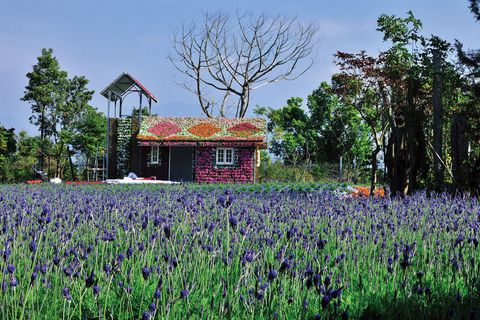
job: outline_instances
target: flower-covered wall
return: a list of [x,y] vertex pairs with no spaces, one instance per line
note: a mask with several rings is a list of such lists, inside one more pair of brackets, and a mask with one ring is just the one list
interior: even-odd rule
[[211,183],[215,182],[232,183],[247,183],[254,182],[254,158],[255,148],[235,148],[235,152],[234,156],[235,160],[233,165],[216,165],[215,160],[216,152],[216,148],[212,147],[197,147],[195,161],[195,181]]
[[130,161],[131,157],[130,152],[131,147],[130,147],[132,136],[132,122],[131,118],[118,118],[117,121],[117,139],[116,152],[117,174],[119,177],[123,177],[127,175],[130,170]]

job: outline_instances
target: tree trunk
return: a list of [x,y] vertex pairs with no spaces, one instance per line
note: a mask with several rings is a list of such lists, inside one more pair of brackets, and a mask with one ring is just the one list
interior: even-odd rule
[[463,169],[465,168],[465,164],[468,158],[468,144],[466,135],[467,131],[467,121],[463,115],[456,114],[452,117],[451,136],[451,145],[452,167],[452,171],[454,178],[454,182],[456,190],[464,190],[466,186],[467,182],[467,172]]
[[405,186],[408,182],[405,173],[406,158],[405,145],[405,130],[404,113],[400,112],[392,115],[395,119],[391,121],[391,133],[389,139],[388,138],[387,152],[385,156],[386,160],[386,165],[388,168],[388,175],[391,195],[404,195]]
[[372,165],[371,173],[370,190],[370,196],[373,197],[377,181],[377,170],[378,166],[377,159],[378,154],[381,150],[380,146],[376,145],[378,146],[373,150],[371,157]]
[[433,135],[434,163],[435,187],[438,191],[443,190],[444,181],[443,180],[444,173],[441,159],[442,157],[442,118],[443,114],[442,105],[442,88],[441,65],[441,60],[439,50],[433,50],[433,66],[434,70],[433,89]]
[[82,178],[88,180],[86,181],[90,181],[89,171],[88,168],[89,162],[89,158],[88,154],[86,154],[85,159],[86,162],[84,163],[86,164],[85,167],[86,169],[84,173],[82,173]]
[[47,158],[48,166],[48,168],[47,173],[48,171],[47,177],[51,177],[51,159],[50,154]]
[[67,148],[67,152],[69,159],[70,169],[71,173],[71,177],[72,181],[75,181],[76,179],[74,172],[73,163],[71,155],[71,152],[68,145],[67,144],[66,150]]
[[479,185],[480,177],[480,157],[478,157],[474,163],[472,169],[469,173],[469,179],[468,177],[469,183],[469,188],[473,195],[480,195],[480,183]]
[[237,115],[239,118],[243,118],[244,117],[248,107],[250,98],[250,89],[246,88],[245,87],[240,98],[240,102],[239,111],[237,114]]
[[61,146],[60,145],[59,150],[56,156],[56,174],[55,178],[57,177],[61,178],[61,158],[63,151],[63,146]]
[[391,125],[392,131],[389,138],[386,156],[386,164],[388,168],[390,190],[392,195],[405,195],[417,189],[418,189],[418,177],[421,170],[425,168],[425,149],[424,114],[421,108],[417,108],[414,101],[414,97],[418,95],[419,84],[413,79],[409,79],[406,96],[402,93],[399,95],[405,98],[396,101],[404,101],[395,106],[396,112],[392,114]]
[[44,124],[45,110],[43,106],[41,116],[41,122],[40,135],[41,133],[40,141],[41,145],[40,150],[40,170],[43,171],[45,170],[45,152],[44,147],[45,149],[45,133]]

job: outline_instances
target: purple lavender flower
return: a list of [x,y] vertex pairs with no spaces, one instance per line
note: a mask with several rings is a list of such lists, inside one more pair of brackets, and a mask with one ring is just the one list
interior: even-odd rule
[[103,270],[104,268],[104,272],[108,275],[110,275],[112,271],[112,268],[110,264],[105,264]]
[[234,216],[230,216],[229,218],[229,222],[230,226],[233,230],[236,230],[238,223],[238,219]]
[[171,226],[169,224],[165,224],[163,228],[164,234],[167,239],[170,239],[171,235]]
[[284,272],[290,269],[292,265],[290,260],[288,259],[284,259],[281,264],[279,271],[282,272]]
[[62,294],[65,299],[69,301],[73,300],[72,299],[72,295],[71,297],[70,290],[66,287],[65,286],[62,290]]
[[325,295],[322,297],[321,304],[323,309],[325,309],[327,307],[331,300],[331,297],[329,295]]
[[242,263],[247,263],[245,262],[251,263],[254,259],[255,255],[255,251],[248,249],[247,249],[244,254],[242,258]]
[[121,264],[124,260],[125,259],[125,255],[121,252],[117,255],[117,257],[116,261]]
[[180,295],[180,299],[184,299],[188,297],[190,293],[187,289],[183,289],[182,291],[181,289]]
[[156,309],[156,304],[153,302],[149,304],[149,311],[152,313],[154,313]]
[[10,285],[13,289],[14,288],[18,285],[18,282],[15,276],[11,275],[10,278]]
[[98,296],[99,292],[100,292],[100,288],[99,288],[98,284],[95,284],[92,289],[93,290],[93,294],[95,297]]
[[6,270],[8,274],[13,274],[15,270],[15,266],[12,264],[8,264]]
[[95,274],[93,270],[92,270],[90,274],[86,279],[85,282],[85,286],[88,288],[92,287],[95,283]]
[[132,257],[133,253],[133,251],[134,251],[132,247],[130,246],[127,250],[126,252],[127,256],[128,259]]
[[150,276],[151,270],[148,266],[144,266],[143,268],[142,266],[141,272],[142,270],[142,275],[144,279],[144,280],[148,280],[149,276]]
[[255,296],[257,300],[263,300],[265,296],[264,292],[263,290],[259,290],[259,292],[258,290]]
[[277,276],[278,273],[277,270],[273,269],[274,270],[270,270],[268,274],[268,279],[270,282],[274,282],[273,281]]
[[44,264],[40,267],[40,272],[44,275],[46,274],[47,270],[47,266],[48,265]]
[[160,299],[161,297],[161,292],[158,287],[155,289],[154,296],[155,299]]
[[29,248],[32,253],[35,253],[37,249],[37,244],[35,240],[32,240],[29,245]]

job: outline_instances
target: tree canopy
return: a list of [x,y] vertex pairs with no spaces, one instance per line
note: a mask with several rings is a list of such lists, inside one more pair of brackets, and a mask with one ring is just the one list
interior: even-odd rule
[[[27,76],[28,81],[22,100],[30,103],[32,114],[30,118],[31,123],[37,126],[40,132],[39,150],[40,168],[47,171],[52,176],[63,176],[65,167],[68,163],[67,158],[71,158],[70,146],[88,158],[104,140],[106,119],[103,115],[98,113],[89,103],[95,91],[87,89],[88,81],[84,76],[76,76],[69,78],[67,72],[61,69],[58,61],[54,55],[52,49],[42,49],[41,55],[37,58],[37,62]],[[44,161],[47,157],[52,159],[48,164]]]

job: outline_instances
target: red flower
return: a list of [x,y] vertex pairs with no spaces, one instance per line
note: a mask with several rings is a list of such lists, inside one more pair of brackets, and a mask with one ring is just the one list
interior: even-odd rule
[[175,134],[181,131],[182,130],[178,126],[171,122],[161,122],[155,125],[155,126],[148,129],[148,132],[152,133],[160,137],[167,137],[171,135]]

